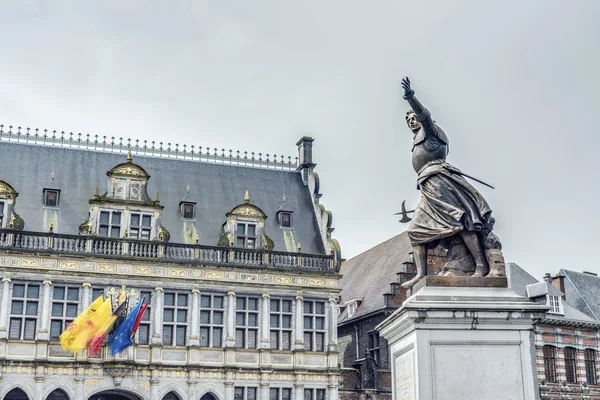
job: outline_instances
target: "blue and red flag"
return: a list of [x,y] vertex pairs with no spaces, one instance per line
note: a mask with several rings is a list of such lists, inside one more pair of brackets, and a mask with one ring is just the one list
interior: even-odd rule
[[143,301],[142,299],[126,317],[125,319],[111,336],[109,341],[111,350],[111,355],[114,355],[122,351],[133,344],[132,337],[133,330],[139,315]]

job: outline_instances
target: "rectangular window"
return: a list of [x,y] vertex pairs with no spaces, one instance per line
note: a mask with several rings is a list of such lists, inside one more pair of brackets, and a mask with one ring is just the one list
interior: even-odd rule
[[257,388],[255,387],[235,387],[234,390],[234,400],[256,400],[257,398]]
[[380,343],[379,345],[380,339],[379,332],[370,332],[368,335],[368,351],[370,356],[378,363],[380,362]]
[[550,308],[549,312],[552,313],[563,313],[561,312],[560,301],[560,297],[558,296],[548,296],[548,303],[547,303]]
[[325,400],[325,389],[304,389],[304,400]]
[[291,213],[287,212],[281,212],[280,216],[281,220],[281,226],[284,227],[291,227]]
[[164,294],[163,321],[163,345],[172,346],[185,346],[186,344],[187,321],[188,305],[188,294],[169,292]]
[[576,349],[571,347],[565,347],[564,350],[565,365],[566,375],[566,381],[569,383],[577,383],[576,359]]
[[236,235],[237,239],[236,242],[236,246],[242,248],[256,248],[256,224],[238,222],[236,229]]
[[201,295],[200,304],[200,346],[218,348],[222,347],[222,339],[224,328],[224,300],[223,296],[213,295]]
[[185,219],[194,219],[195,217],[195,203],[189,202],[182,202],[181,205],[181,210],[182,218]]
[[40,291],[39,285],[28,284],[14,284],[12,298],[10,313],[9,339],[22,340],[35,340],[36,327],[38,316],[38,307]]
[[325,351],[325,335],[326,331],[325,322],[325,303],[320,301],[304,301],[304,348],[305,350],[322,352]]
[[290,350],[291,346],[292,326],[291,328],[292,314],[292,301],[285,299],[270,299],[270,348],[276,350]]
[[556,383],[556,367],[555,348],[554,346],[546,345],[543,348],[545,372],[546,381],[550,383]]
[[51,314],[50,340],[59,340],[59,336],[78,315],[79,293],[79,287],[63,286],[54,286],[53,290]]
[[0,201],[0,228],[3,228],[4,226],[3,221],[4,223],[4,202]]
[[104,237],[120,238],[121,216],[121,211],[100,211],[98,235]]
[[141,182],[130,182],[129,195],[131,200],[135,200],[139,201],[141,197]]
[[149,345],[151,336],[151,304],[152,292],[148,291],[140,291],[140,302],[145,298],[146,301],[148,301],[148,306],[145,312],[142,317],[138,330],[138,345]]
[[258,298],[248,297],[236,297],[236,319],[235,323],[236,327],[236,338],[235,336],[236,347],[243,348],[253,349],[257,348],[258,326],[258,320],[259,316],[258,309]]
[[588,385],[597,385],[596,360],[596,351],[592,349],[586,349],[584,354],[586,371],[586,379]]
[[148,214],[131,213],[130,223],[129,238],[134,239],[150,240],[151,224],[152,216]]
[[124,200],[126,197],[126,181],[123,179],[116,179],[114,183],[114,196],[116,199],[120,199]]
[[268,400],[290,400],[291,398],[291,388],[270,388],[270,399]]
[[58,207],[59,203],[59,198],[60,190],[52,189],[44,189],[44,205],[48,207]]
[[92,297],[91,301],[93,302],[95,300],[99,297],[104,295],[104,289],[102,288],[92,288]]

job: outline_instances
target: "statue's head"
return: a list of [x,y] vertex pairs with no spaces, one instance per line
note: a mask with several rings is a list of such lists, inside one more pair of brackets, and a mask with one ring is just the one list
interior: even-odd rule
[[417,121],[415,112],[411,109],[407,111],[406,116],[406,121],[408,126],[415,135],[421,128],[421,122]]

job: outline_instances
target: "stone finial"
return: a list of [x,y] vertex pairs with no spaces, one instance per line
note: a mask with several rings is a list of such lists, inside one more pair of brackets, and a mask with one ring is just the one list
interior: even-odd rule
[[52,233],[54,232],[54,225],[55,224],[51,223],[49,228],[49,232]]
[[187,189],[186,187],[188,194],[190,190],[190,185],[188,182],[187,187]]
[[298,243],[297,246],[297,251],[300,252],[302,251],[302,248],[301,243]]
[[248,190],[246,190],[244,198],[244,203],[247,204],[250,202],[250,199]]
[[127,159],[127,163],[132,163],[133,159],[131,150],[128,151]]
[[161,203],[160,202],[159,194],[157,190],[155,200],[156,205],[157,204]]
[[94,193],[94,199],[98,199],[99,197],[99,187],[100,186],[96,185]]

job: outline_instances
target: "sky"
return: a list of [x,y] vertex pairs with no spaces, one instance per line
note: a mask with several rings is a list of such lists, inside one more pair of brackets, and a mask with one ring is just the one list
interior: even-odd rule
[[600,52],[598,48],[600,0],[404,1],[311,0],[195,1],[0,1],[0,124],[9,125],[216,147],[296,156],[295,142],[303,135],[314,136],[314,158],[321,182],[322,204],[333,213],[334,237],[340,241],[344,258],[350,258],[406,230],[395,215],[404,199],[410,209],[419,202],[411,160],[411,133],[403,120],[408,105],[402,98],[401,77],[410,76],[416,94],[451,139],[449,161],[467,173],[495,185],[495,190],[477,185],[494,210],[497,234],[503,243],[505,258],[518,264],[538,278],[562,268],[600,272],[598,257],[600,181],[597,170],[600,141],[594,119],[600,108]]

